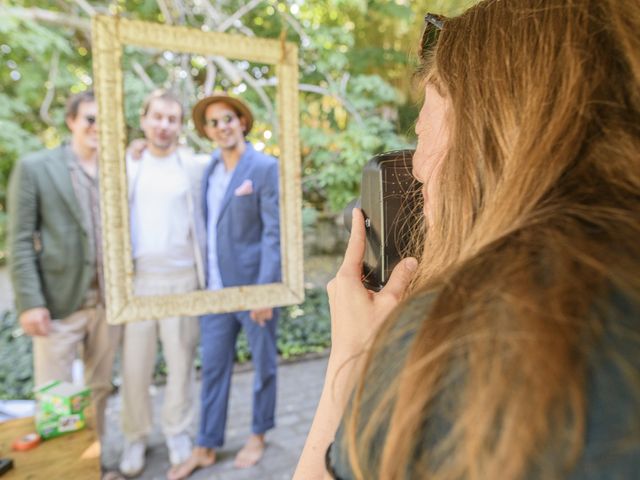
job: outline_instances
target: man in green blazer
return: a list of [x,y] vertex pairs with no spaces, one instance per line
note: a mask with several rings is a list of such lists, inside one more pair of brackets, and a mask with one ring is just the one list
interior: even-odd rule
[[9,262],[20,325],[25,333],[33,337],[34,379],[36,386],[55,380],[72,381],[72,364],[81,345],[86,385],[92,389],[96,426],[99,434],[103,433],[104,408],[110,391],[113,359],[120,328],[107,325],[104,314],[101,255],[101,235],[97,161],[98,141],[96,120],[97,106],[92,92],[84,92],[71,97],[67,103],[66,123],[72,133],[70,141],[54,149],[41,151],[24,157],[15,165],[10,181],[8,201],[9,227]]

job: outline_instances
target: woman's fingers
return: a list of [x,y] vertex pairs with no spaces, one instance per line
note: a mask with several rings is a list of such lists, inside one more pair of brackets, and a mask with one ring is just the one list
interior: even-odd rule
[[352,277],[360,281],[362,274],[362,265],[364,257],[366,236],[365,235],[364,217],[360,209],[354,208],[352,212],[352,218],[351,233],[343,262],[338,272],[337,276]]
[[[354,280],[361,284],[363,273],[363,264],[366,242],[364,215],[360,209],[354,208],[352,214],[352,224],[350,237],[343,261],[335,277],[327,284],[327,288],[330,304],[335,297],[339,286],[350,288]],[[400,261],[393,271],[386,285],[380,293],[394,297],[396,301],[400,300],[408,287],[418,267],[418,261],[411,256]],[[348,282],[345,286],[341,284],[344,280]]]
[[393,271],[386,285],[380,293],[383,294],[390,294],[395,297],[396,300],[400,300],[408,287],[418,267],[418,263],[416,259],[411,256],[400,261],[393,270]]

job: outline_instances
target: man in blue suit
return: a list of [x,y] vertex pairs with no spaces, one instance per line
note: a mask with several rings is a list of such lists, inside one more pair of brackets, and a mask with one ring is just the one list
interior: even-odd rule
[[[235,286],[273,283],[281,280],[278,175],[277,159],[257,151],[245,138],[253,123],[253,114],[242,101],[224,94],[207,97],[198,102],[191,113],[198,133],[218,144],[203,178],[203,199],[207,260],[207,289],[212,290]],[[216,450],[223,445],[229,393],[237,336],[241,328],[245,330],[251,351],[254,369],[252,433],[235,458],[236,467],[245,468],[255,465],[264,453],[265,433],[274,426],[276,387],[276,336],[278,309],[266,309],[207,315],[200,318],[202,361],[201,419],[196,445],[190,458],[184,463],[169,471],[168,478],[172,480],[186,478],[193,470],[216,463]]]

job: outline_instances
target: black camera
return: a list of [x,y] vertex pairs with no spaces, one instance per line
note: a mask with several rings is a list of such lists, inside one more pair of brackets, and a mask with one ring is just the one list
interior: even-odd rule
[[363,266],[363,282],[366,288],[377,292],[386,284],[393,269],[401,259],[417,252],[411,252],[411,242],[415,228],[420,224],[423,213],[423,197],[421,191],[421,184],[412,176],[412,164],[413,150],[398,150],[380,154],[373,157],[366,163],[363,169],[360,197],[349,204],[344,211],[345,224],[350,231],[351,225],[352,210],[355,206],[361,209],[365,218],[366,245]]

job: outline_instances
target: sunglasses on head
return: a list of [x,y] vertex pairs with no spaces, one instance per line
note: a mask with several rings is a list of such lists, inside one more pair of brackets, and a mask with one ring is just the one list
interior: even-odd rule
[[97,121],[96,116],[92,115],[87,115],[83,117],[89,126],[94,125],[96,122]]
[[424,18],[425,24],[420,43],[421,55],[422,56],[432,48],[436,44],[439,34],[443,27],[446,20],[446,17],[436,14],[427,13]]
[[205,124],[213,128],[218,128],[221,124],[228,125],[232,122],[237,118],[237,116],[230,114],[226,114],[228,115],[225,115],[219,119],[212,118],[210,119],[205,119]]

